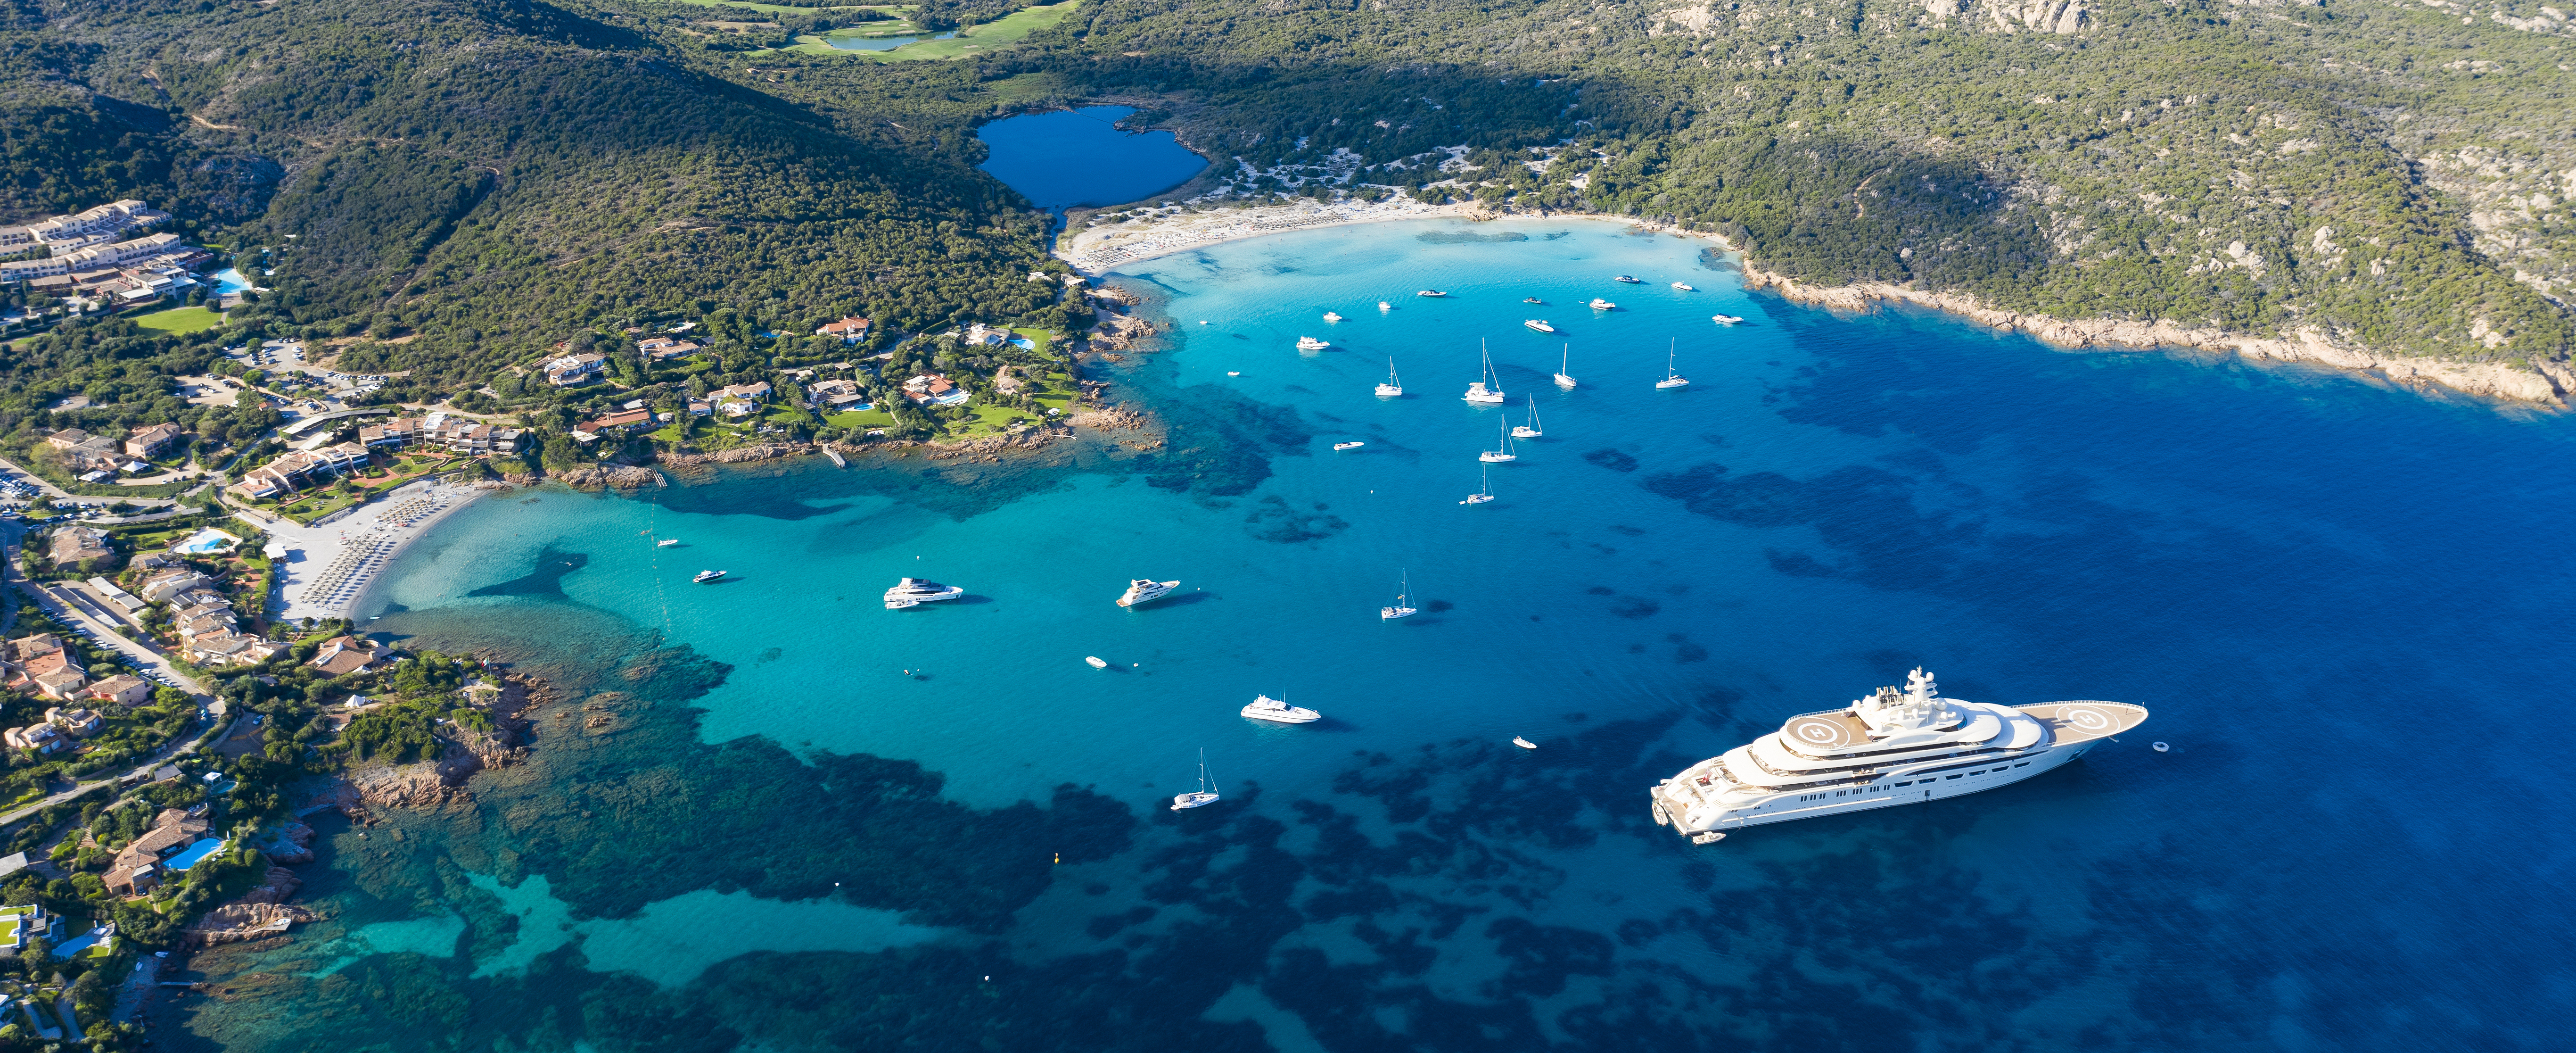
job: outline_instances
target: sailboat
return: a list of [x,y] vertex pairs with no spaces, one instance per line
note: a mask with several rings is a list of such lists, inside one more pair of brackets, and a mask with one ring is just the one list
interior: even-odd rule
[[1522,426],[1517,426],[1512,429],[1511,435],[1516,438],[1535,438],[1543,435],[1538,418],[1536,414],[1534,396],[1530,396],[1528,404],[1529,423]]
[[1691,382],[1674,371],[1674,362],[1677,352],[1668,351],[1668,377],[1656,383],[1657,389],[1674,389],[1686,386]]
[[[1499,380],[1491,363],[1489,351],[1483,351],[1483,374],[1479,381],[1470,384],[1463,396],[1464,400],[1473,403],[1499,405],[1507,400],[1499,385]],[[1480,340],[1480,349],[1484,348],[1484,343]]]
[[1470,495],[1460,503],[1464,505],[1476,505],[1493,501],[1495,497],[1490,491],[1490,480],[1489,467],[1483,471],[1483,479],[1479,492]]
[[1570,354],[1570,345],[1562,345],[1561,350],[1561,360],[1560,369],[1554,376],[1554,382],[1563,389],[1571,390],[1577,386],[1576,379],[1570,376],[1567,371]]
[[1219,794],[1210,783],[1202,748],[1201,755],[1200,791],[1179,794],[1174,796],[1170,808],[1175,811],[1199,807],[1214,803],[1219,800]]
[[1417,613],[1417,609],[1407,604],[1409,589],[1409,572],[1404,572],[1400,578],[1400,589],[1393,605],[1381,608],[1381,620],[1393,620],[1410,616]]
[[1376,396],[1382,398],[1399,398],[1403,396],[1403,390],[1391,357],[1389,362],[1390,372],[1388,381],[1377,385],[1375,389]]
[[1503,463],[1516,460],[1516,454],[1513,450],[1510,436],[1503,431],[1504,421],[1498,420],[1498,449],[1480,452],[1480,460],[1489,463]]

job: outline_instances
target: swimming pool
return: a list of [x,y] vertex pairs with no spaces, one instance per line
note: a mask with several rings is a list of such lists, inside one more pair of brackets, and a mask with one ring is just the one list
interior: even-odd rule
[[178,854],[171,857],[163,864],[166,869],[172,871],[186,871],[210,855],[222,849],[227,843],[224,839],[214,838],[204,838],[190,845]]
[[229,551],[240,544],[243,539],[220,530],[208,528],[193,535],[173,547],[172,551],[189,555],[201,555]]

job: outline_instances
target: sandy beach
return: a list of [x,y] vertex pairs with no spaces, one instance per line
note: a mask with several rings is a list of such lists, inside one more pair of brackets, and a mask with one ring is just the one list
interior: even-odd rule
[[284,520],[264,520],[237,513],[236,517],[257,526],[287,551],[280,576],[280,617],[288,620],[346,618],[355,610],[384,567],[444,518],[491,490],[476,484],[416,483],[398,489],[341,520],[309,528]]
[[1399,196],[1375,203],[1348,200],[1334,203],[1304,202],[1262,207],[1218,207],[1206,211],[1166,210],[1154,216],[1069,231],[1060,239],[1056,254],[1086,275],[1095,276],[1125,264],[1217,243],[1296,230],[1361,223],[1442,218],[1500,218],[1476,204],[1430,205]]

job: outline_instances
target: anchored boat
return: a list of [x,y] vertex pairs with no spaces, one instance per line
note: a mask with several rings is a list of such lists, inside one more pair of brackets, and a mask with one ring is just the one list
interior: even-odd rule
[[1552,334],[1556,332],[1551,323],[1543,319],[1528,319],[1523,323],[1526,327],[1538,332]]
[[1248,718],[1270,722],[1289,724],[1309,723],[1320,719],[1321,714],[1314,710],[1293,706],[1265,695],[1257,695],[1255,701],[1242,708],[1241,715]]
[[1201,787],[1199,791],[1175,795],[1170,808],[1175,811],[1199,807],[1217,802],[1220,798],[1209,778],[1202,748],[1201,753],[1201,772],[1200,781]]
[[1463,396],[1464,400],[1472,403],[1495,405],[1501,404],[1507,399],[1499,384],[1499,379],[1494,369],[1488,352],[1483,352],[1482,375],[1479,381],[1471,383]]
[[1307,336],[1301,336],[1295,345],[1300,352],[1318,352],[1330,348],[1329,342]]
[[1122,607],[1134,607],[1162,598],[1177,587],[1180,581],[1157,582],[1147,579],[1133,579],[1125,593],[1115,602]]
[[723,570],[704,570],[693,576],[693,582],[700,583],[705,583],[718,580],[726,576],[728,572]]

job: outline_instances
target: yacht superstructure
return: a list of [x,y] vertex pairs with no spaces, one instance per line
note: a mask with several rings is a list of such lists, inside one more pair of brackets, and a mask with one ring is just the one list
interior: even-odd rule
[[1887,686],[1843,709],[1795,715],[1779,731],[1696,764],[1649,790],[1655,820],[1704,845],[1743,827],[1958,796],[2022,781],[2083,756],[2097,741],[2139,726],[2149,715],[2144,707],[2107,701],[2070,701],[2015,707],[1939,697],[1932,676],[1917,667],[1903,692]]
[[1148,579],[1132,579],[1129,587],[1116,601],[1119,607],[1133,607],[1160,599],[1174,590],[1180,582],[1176,581],[1159,582]]
[[964,595],[964,589],[924,579],[905,577],[895,587],[888,589],[884,595],[885,607],[891,610],[909,609],[923,603],[956,600]]

